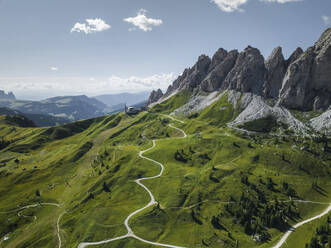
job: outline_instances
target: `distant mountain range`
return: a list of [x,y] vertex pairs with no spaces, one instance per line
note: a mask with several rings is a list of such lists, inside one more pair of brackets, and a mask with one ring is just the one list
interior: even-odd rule
[[126,93],[112,94],[108,94],[96,96],[94,98],[102,102],[108,106],[110,107],[115,106],[121,104],[134,105],[141,102],[147,101],[150,92],[141,92],[139,93]]
[[13,117],[14,116],[22,116],[30,120],[37,126],[44,127],[49,126],[53,126],[62,125],[67,123],[71,121],[70,120],[62,117],[57,117],[49,115],[35,114],[23,113],[17,110],[10,109],[5,107],[0,107],[0,115],[5,115]]
[[98,96],[91,98],[84,95],[76,96],[62,96],[50,98],[39,101],[17,100],[15,96],[12,92],[6,93],[4,91],[0,91],[0,115],[6,114],[13,115],[15,114],[24,116],[32,120],[37,126],[50,126],[61,125],[70,122],[79,120],[92,118],[105,115],[109,113],[124,111],[124,104],[131,105],[144,105],[147,101],[149,92],[145,92],[134,94],[126,93]]
[[83,96],[70,96],[56,97],[47,99],[40,101],[28,101],[20,100],[0,99],[0,107],[6,107],[15,110],[17,110],[25,114],[29,114],[48,115],[55,117],[59,117],[72,121],[96,117],[104,114],[103,110],[106,108],[106,105],[99,101],[95,99],[82,95]]

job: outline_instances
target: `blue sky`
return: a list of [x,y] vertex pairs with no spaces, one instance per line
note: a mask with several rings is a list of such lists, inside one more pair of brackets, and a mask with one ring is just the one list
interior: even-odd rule
[[22,98],[38,99],[58,95],[79,94],[96,95],[102,93],[110,93],[127,91],[134,92],[160,87],[164,89],[184,68],[192,66],[200,54],[212,55],[219,48],[243,50],[247,45],[258,47],[266,58],[275,46],[281,45],[286,58],[298,45],[305,49],[313,44],[321,34],[331,23],[331,0],[173,0],[31,0],[27,1],[17,0],[0,0],[0,89],[11,90]]

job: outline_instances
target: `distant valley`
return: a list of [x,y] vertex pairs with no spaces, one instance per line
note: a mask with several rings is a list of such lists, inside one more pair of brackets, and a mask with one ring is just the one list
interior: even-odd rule
[[135,94],[124,93],[120,94],[97,96],[93,98],[84,95],[78,96],[62,96],[50,98],[39,101],[34,101],[18,100],[11,91],[7,95],[4,91],[0,91],[0,114],[11,114],[9,115],[18,114],[23,115],[35,122],[37,126],[55,126],[79,120],[87,119],[105,115],[109,113],[114,113],[120,111],[124,111],[125,104],[130,105],[138,104],[140,107],[146,104],[148,96],[147,92]]

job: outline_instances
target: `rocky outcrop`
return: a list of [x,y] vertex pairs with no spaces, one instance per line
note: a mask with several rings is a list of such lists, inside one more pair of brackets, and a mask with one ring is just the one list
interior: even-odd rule
[[265,97],[272,98],[277,98],[279,94],[279,91],[282,85],[282,83],[286,70],[286,62],[283,56],[281,47],[276,47],[266,61],[265,66],[267,71],[265,75],[265,84],[263,88],[263,92]]
[[240,103],[243,110],[236,118],[234,121],[227,124],[232,127],[239,126],[247,122],[260,119],[271,117],[276,120],[279,125],[283,124],[287,125],[289,129],[293,130],[295,133],[305,135],[309,132],[309,128],[300,121],[293,116],[290,111],[285,108],[278,106],[273,107],[268,105],[265,101],[263,97],[250,93],[245,93],[242,97]]
[[263,88],[264,77],[266,70],[264,64],[264,59],[259,50],[248,46],[244,51],[239,54],[237,50],[235,50],[228,52],[222,48],[217,51],[211,61],[208,56],[203,55],[199,57],[198,62],[191,68],[184,71],[168,88],[164,96],[164,98],[179,90],[186,89],[192,90],[198,88],[206,92],[212,92],[218,90],[232,89],[245,92],[253,92],[260,95],[262,94]]
[[286,61],[286,68],[292,63],[300,57],[303,52],[302,48],[298,47],[290,56]]
[[305,103],[306,97],[306,91],[308,90],[311,79],[310,74],[311,76],[311,71],[314,59],[314,50],[311,48],[306,51],[304,55],[303,55],[289,66],[282,84],[280,95],[279,103],[287,107],[297,109],[302,108],[305,104],[307,107],[308,103]]
[[303,110],[305,111],[310,110],[314,110],[327,109],[331,103],[331,29],[327,29],[323,34],[315,46],[309,48],[294,61],[289,66],[282,83],[282,87],[280,91],[279,100],[279,104],[287,107],[287,108]]
[[173,113],[177,115],[187,115],[201,111],[220,99],[226,92],[226,91],[223,92],[219,94],[217,93],[219,92],[215,91],[207,95],[198,95],[194,96],[185,104],[179,108],[174,111]]
[[244,51],[239,54],[234,66],[227,76],[221,89],[229,89],[236,90],[242,92],[251,92],[261,96],[262,92],[264,81],[264,76],[266,71],[264,63],[264,59],[259,50],[255,48],[248,46]]
[[213,55],[212,59],[209,69],[209,71],[211,71],[218,65],[226,58],[228,53],[225,49],[221,48]]
[[322,133],[324,133],[330,135],[331,133],[331,109],[330,109],[319,116],[310,120],[310,124],[314,130],[316,130]]
[[191,89],[196,87],[200,85],[201,81],[205,78],[208,72],[211,61],[209,57],[204,55],[203,55],[199,57],[198,61],[195,65],[189,72],[183,84],[183,85],[186,89],[187,87]]
[[163,97],[163,93],[161,89],[156,90],[158,91],[153,90],[151,93],[150,97],[149,97],[147,105],[154,103],[158,101]]
[[200,56],[197,63],[191,68],[185,70],[182,75],[178,77],[168,89],[166,93],[161,99],[166,99],[181,90],[187,89],[193,92],[195,97],[200,92],[204,94],[216,91],[233,90],[241,92],[249,92],[262,97],[273,98],[278,106],[305,111],[314,110],[325,110],[331,105],[331,29],[327,29],[313,47],[308,48],[305,52],[300,48],[296,49],[287,60],[285,60],[280,47],[275,48],[266,61],[264,59],[259,50],[249,46],[243,51],[239,53],[235,50],[228,52],[221,48],[215,53],[212,59],[204,55]]
[[201,82],[206,76],[209,70],[209,68],[211,64],[211,60],[208,56],[204,55],[202,55],[198,58],[198,62],[191,68],[187,69],[186,68],[182,75],[177,78],[173,83],[173,84],[169,86],[165,94],[165,98],[166,97],[170,95],[175,91],[178,90],[187,89],[192,90],[198,86],[199,86]]
[[[229,53],[223,49],[221,49],[214,55],[211,66],[210,71],[207,76],[202,82],[201,85],[201,89],[206,92],[212,92],[217,90],[221,88],[223,82],[230,71],[233,67],[236,61],[238,55],[238,51],[236,50],[230,51]],[[217,59],[215,59],[215,56],[217,56]]]

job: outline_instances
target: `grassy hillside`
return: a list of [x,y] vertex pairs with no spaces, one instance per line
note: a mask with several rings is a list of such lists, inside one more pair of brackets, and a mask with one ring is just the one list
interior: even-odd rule
[[161,103],[154,106],[150,111],[150,112],[157,113],[163,112],[166,113],[170,113],[174,110],[180,107],[188,102],[191,96],[191,92],[187,90],[184,90],[180,92],[171,97],[165,101]]
[[[251,136],[226,128],[224,124],[235,116],[237,111],[222,98],[194,118],[182,119],[185,123],[175,122],[165,115],[187,101],[187,94],[175,96],[147,112],[131,117],[120,114],[92,119],[51,128],[23,128],[0,121],[0,134],[2,138],[0,149],[0,219],[0,238],[9,237],[0,243],[0,247],[58,247],[58,222],[62,247],[76,247],[82,241],[98,241],[124,235],[127,231],[123,223],[129,214],[147,204],[149,200],[147,192],[134,181],[139,178],[158,175],[160,166],[138,157],[139,152],[152,146],[152,139],[157,139],[155,148],[143,155],[165,164],[165,169],[161,177],[143,182],[152,192],[158,204],[152,206],[130,219],[130,225],[137,235],[147,240],[186,247],[271,247],[289,226],[321,212],[327,205],[302,203],[297,200],[307,200],[326,203],[331,202],[331,166],[330,140],[293,137],[273,137],[263,133]],[[128,238],[96,247],[153,247],[134,239]],[[311,235],[303,235],[309,231],[298,229],[292,239],[299,237],[302,243],[310,242]],[[189,135],[184,139],[179,139],[183,134],[176,129],[170,128],[169,123],[182,129]],[[32,204],[40,205],[20,210],[16,209]],[[54,203],[59,205],[43,205],[39,203]]]
[[198,120],[207,121],[210,125],[223,126],[227,123],[235,119],[235,117],[239,114],[239,110],[228,101],[228,93],[225,93],[220,99],[206,108],[202,110],[199,114]]

